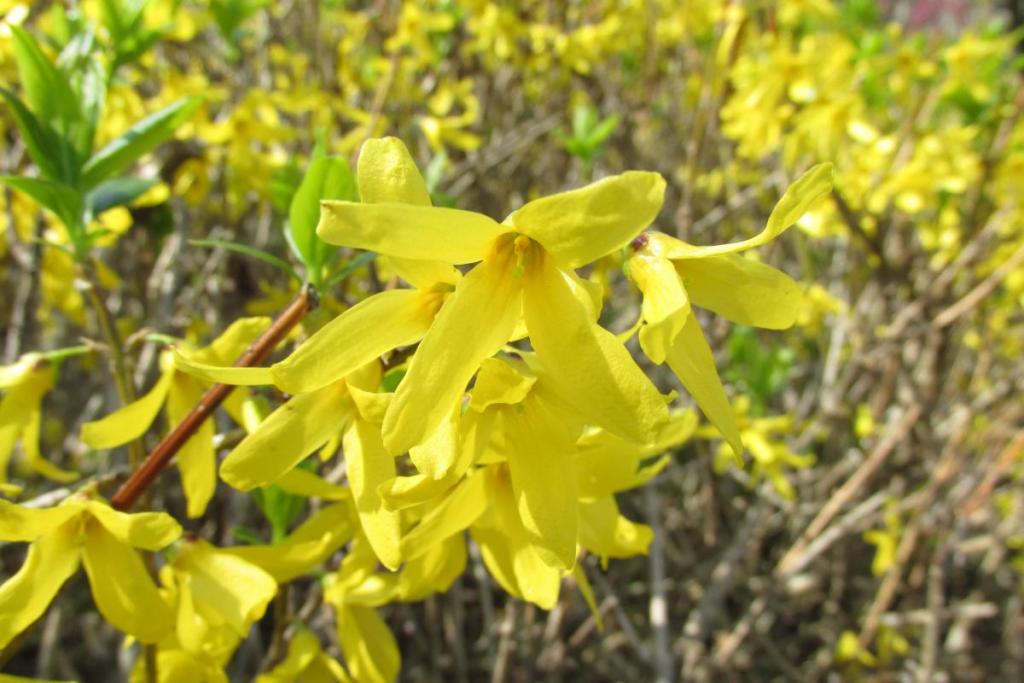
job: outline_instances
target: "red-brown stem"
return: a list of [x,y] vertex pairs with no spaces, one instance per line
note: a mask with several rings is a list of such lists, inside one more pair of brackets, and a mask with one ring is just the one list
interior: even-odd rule
[[[214,384],[203,396],[192,410],[156,447],[118,490],[110,501],[113,508],[124,511],[131,509],[180,449],[202,424],[235,388],[230,385]],[[235,363],[236,367],[258,366],[287,335],[317,304],[315,292],[306,286],[299,295],[275,321],[267,331],[257,339]]]

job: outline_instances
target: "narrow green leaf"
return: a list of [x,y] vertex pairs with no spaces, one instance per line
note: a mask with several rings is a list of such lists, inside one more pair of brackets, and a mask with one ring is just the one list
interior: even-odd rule
[[6,88],[0,87],[0,94],[7,103],[30,156],[44,176],[48,179],[74,185],[77,178],[78,163],[70,144],[46,124],[38,119],[18,96]]
[[377,254],[373,252],[363,252],[347,263],[329,276],[326,287],[330,287],[347,277],[360,268],[368,264],[376,258]]
[[85,190],[91,189],[104,180],[122,172],[141,157],[154,149],[173,135],[174,131],[192,115],[201,102],[199,97],[190,97],[182,99],[139,121],[127,131],[107,145],[86,162],[82,170],[81,184]]
[[284,260],[276,256],[250,246],[226,240],[212,239],[193,239],[188,242],[193,246],[215,248],[220,248],[245,255],[262,261],[281,270],[299,282],[303,281],[296,271]]
[[0,182],[27,195],[44,207],[57,215],[70,231],[76,230],[82,224],[82,197],[75,189],[63,184],[43,179],[20,176],[0,176]]
[[124,206],[129,204],[152,187],[158,182],[154,179],[126,178],[118,178],[105,181],[86,195],[86,204],[92,215],[97,215],[109,209],[119,206]]
[[49,59],[42,51],[33,37],[19,26],[10,26],[14,40],[14,49],[19,75],[26,99],[33,112],[44,122],[53,126],[63,135],[69,135],[72,124],[81,119],[81,112],[77,100],[65,75]]
[[320,273],[329,252],[328,247],[316,234],[316,228],[319,221],[321,200],[330,199],[355,200],[357,194],[354,176],[347,162],[339,157],[318,157],[311,162],[302,181],[291,202],[286,234],[296,256],[306,267],[311,283],[318,285]]

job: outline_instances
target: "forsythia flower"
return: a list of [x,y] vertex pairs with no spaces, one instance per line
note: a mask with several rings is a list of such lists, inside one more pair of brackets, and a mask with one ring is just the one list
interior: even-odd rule
[[[164,353],[161,359],[162,374],[155,386],[144,396],[99,420],[82,425],[82,440],[92,448],[101,449],[117,447],[142,436],[154,421],[162,405],[166,404],[168,422],[171,429],[187,416],[203,395],[204,387],[194,378],[181,370],[179,359],[187,357],[199,362],[228,364],[233,362],[269,324],[268,318],[239,319],[207,347],[185,352],[176,348],[175,353]],[[176,460],[181,473],[189,517],[201,516],[214,492],[216,484],[215,457],[213,446],[214,425],[206,420],[177,454]],[[240,404],[246,399],[241,392],[234,392],[224,405],[242,423]]]
[[41,418],[41,404],[44,396],[53,386],[56,372],[52,364],[39,354],[27,354],[10,366],[0,366],[0,388],[6,392],[0,402],[0,485],[7,485],[7,473],[8,465],[16,443],[20,440],[27,464],[31,469],[52,480],[63,482],[72,481],[78,477],[76,473],[58,468],[44,459],[40,453],[39,442]]
[[399,519],[397,512],[385,509],[378,490],[381,484],[395,476],[395,459],[384,450],[379,426],[391,395],[374,393],[380,382],[380,365],[375,361],[348,377],[316,391],[294,397],[269,416],[226,457],[220,468],[221,477],[235,488],[246,490],[274,482],[294,467],[304,458],[340,432],[345,453],[352,496],[361,524],[382,562],[393,570],[401,562],[398,553]]
[[743,449],[735,418],[715,367],[711,350],[691,309],[691,304],[706,308],[734,322],[771,329],[783,329],[793,324],[800,309],[802,296],[800,287],[782,272],[764,264],[738,256],[736,252],[758,247],[775,238],[799,219],[802,214],[832,190],[832,165],[826,163],[813,167],[790,186],[773,210],[763,231],[753,238],[726,245],[697,247],[660,233],[643,234],[632,245],[634,254],[628,261],[629,274],[643,292],[642,323],[639,334],[641,348],[653,362],[667,362],[709,420],[725,437],[738,457]]
[[104,503],[76,494],[55,508],[31,509],[0,500],[0,540],[31,543],[26,559],[20,570],[0,587],[0,647],[4,646],[41,616],[62,585],[84,563],[96,605],[105,619],[119,629],[145,643],[157,642],[171,629],[174,621],[170,607],[160,594],[135,548],[154,551],[165,547],[181,535],[181,527],[166,513],[127,514],[114,510]]
[[290,640],[286,657],[272,670],[255,678],[257,683],[347,683],[351,680],[339,662],[324,653],[315,634],[303,628]]
[[375,251],[396,258],[435,260],[454,265],[478,262],[458,283],[421,342],[385,416],[383,426],[384,443],[390,453],[402,453],[423,442],[445,419],[484,359],[490,357],[512,338],[521,316],[542,364],[558,369],[559,392],[593,423],[638,442],[649,442],[667,418],[666,403],[620,342],[594,322],[597,313],[573,270],[627,245],[657,215],[662,203],[665,181],[656,173],[632,171],[578,189],[533,201],[510,214],[501,224],[484,215],[463,210],[388,202],[369,204],[324,200],[318,234],[329,243]]

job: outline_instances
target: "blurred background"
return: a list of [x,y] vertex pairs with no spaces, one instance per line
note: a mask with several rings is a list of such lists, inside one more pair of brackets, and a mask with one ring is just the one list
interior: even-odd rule
[[[128,204],[97,213],[92,226],[101,255],[99,276],[135,362],[135,384],[148,388],[160,370],[158,334],[204,340],[243,314],[275,314],[299,288],[275,266],[223,247],[190,244],[193,239],[233,241],[289,259],[282,225],[315,144],[352,162],[367,137],[398,135],[420,163],[436,204],[477,210],[499,218],[529,200],[628,169],[656,170],[668,179],[666,205],[653,227],[695,244],[730,242],[756,234],[787,184],[816,162],[835,163],[835,193],[758,256],[800,281],[807,295],[799,323],[787,332],[770,332],[702,319],[749,450],[746,468],[737,468],[713,431],[701,428],[650,485],[619,498],[624,513],[657,531],[649,556],[588,566],[605,629],[602,634],[578,592],[566,590],[553,612],[503,597],[476,561],[447,594],[382,610],[403,651],[402,681],[1021,680],[1024,676],[1024,490],[1020,482],[1024,444],[1024,206],[1024,130],[1020,46],[1024,4],[1018,1],[659,0],[347,2],[340,0],[102,0],[61,3],[0,0],[0,85],[19,89],[10,25],[28,27],[52,54],[73,52],[83,78],[98,65],[107,78],[97,148],[137,120],[187,95],[202,96],[196,112],[138,168],[152,183]],[[0,192],[0,351],[6,364],[27,352],[81,344],[90,316],[56,220],[24,194]],[[92,613],[83,587],[65,591],[41,630],[10,665],[39,676],[109,680],[118,636]],[[41,439],[48,459],[86,473],[117,470],[78,441],[79,426],[118,405],[111,383],[88,356],[69,360],[43,403]],[[609,257],[584,274],[606,287],[605,326],[626,331],[639,315],[639,296],[624,284],[621,258]],[[388,282],[390,275],[344,252],[354,267],[328,291],[314,327]],[[231,528],[257,513],[224,490],[193,530],[210,539],[229,539]],[[0,111],[0,173],[32,173],[32,161],[6,107]],[[680,388],[663,368],[647,368],[663,390]],[[53,485],[15,475],[30,497]],[[21,560],[5,547],[0,554],[7,575]],[[164,504],[179,513],[183,505],[168,483]]]

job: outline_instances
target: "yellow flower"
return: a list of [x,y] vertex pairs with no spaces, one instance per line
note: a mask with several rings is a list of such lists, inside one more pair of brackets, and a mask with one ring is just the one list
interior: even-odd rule
[[497,352],[512,336],[522,315],[536,352],[545,366],[559,368],[559,390],[589,421],[639,442],[648,442],[667,417],[665,402],[619,341],[595,323],[596,313],[573,270],[622,247],[653,220],[661,206],[665,182],[658,174],[634,171],[601,180],[584,188],[533,201],[512,213],[501,224],[481,214],[455,209],[386,202],[371,204],[323,201],[318,235],[329,243],[372,250],[391,257],[435,260],[450,264],[480,263],[460,280],[423,339],[384,419],[384,441],[390,453],[402,453],[424,441],[448,415],[482,361]]
[[256,683],[348,683],[351,679],[339,663],[324,652],[315,634],[307,629],[301,629],[289,642],[287,655],[274,669],[256,678]]
[[633,243],[634,254],[628,261],[629,274],[643,292],[642,325],[639,332],[641,349],[655,363],[667,362],[709,420],[725,437],[739,458],[743,449],[735,418],[715,367],[711,350],[691,309],[691,304],[706,308],[734,322],[771,329],[783,329],[793,324],[800,310],[802,295],[800,287],[783,273],[762,263],[741,257],[735,253],[760,246],[775,238],[795,222],[814,204],[832,190],[832,165],[826,163],[813,167],[790,186],[772,212],[763,231],[753,238],[726,245],[697,247],[660,233],[644,234]]
[[[288,358],[272,366],[270,372],[275,384],[289,393],[309,392],[331,384],[394,348],[416,343],[426,334],[444,300],[460,280],[459,272],[449,264],[420,260],[390,259],[388,265],[401,277],[412,284],[415,289],[394,289],[370,297],[339,316],[308,339]],[[357,167],[357,181],[361,201],[366,204],[393,203],[430,207],[430,200],[425,183],[403,143],[395,138],[369,140],[362,148]]]
[[398,554],[399,520],[396,512],[385,509],[378,490],[381,484],[395,476],[395,459],[384,450],[379,426],[391,395],[375,393],[380,383],[380,365],[375,361],[349,376],[321,389],[294,397],[271,414],[226,457],[220,468],[220,476],[232,486],[243,491],[275,482],[335,435],[341,433],[353,499],[361,524],[383,564],[393,570],[401,562]]
[[271,575],[257,566],[235,555],[212,546],[203,540],[188,540],[180,549],[166,572],[162,572],[162,578],[176,586],[178,595],[177,638],[185,650],[202,653],[209,631],[224,628],[239,638],[245,638],[252,624],[261,618],[267,606],[277,592],[277,583]]
[[[237,321],[206,347],[194,350],[177,349],[175,353],[165,352],[161,357],[162,374],[156,384],[146,395],[99,420],[83,424],[82,440],[92,448],[105,449],[117,447],[142,436],[153,423],[165,402],[169,427],[173,427],[186,417],[204,394],[204,386],[180,368],[182,358],[186,356],[196,362],[228,364],[233,362],[269,324],[268,318],[245,318]],[[205,421],[177,454],[176,460],[181,473],[189,518],[203,515],[216,486],[215,457],[213,445],[214,428],[212,421]],[[224,405],[239,423],[243,423],[240,405],[246,398],[239,392],[233,392]]]
[[142,642],[156,643],[172,628],[173,618],[170,607],[161,596],[135,548],[154,551],[165,547],[180,535],[182,529],[169,515],[162,513],[125,514],[114,510],[102,502],[76,494],[55,508],[31,509],[0,500],[0,540],[31,543],[26,559],[20,570],[0,587],[0,647],[6,646],[13,638],[40,617],[65,581],[84,563],[97,608],[108,622]]
[[61,482],[70,482],[78,477],[77,473],[59,468],[45,460],[40,453],[39,441],[41,420],[41,404],[44,396],[53,386],[56,372],[52,364],[39,354],[27,354],[10,366],[0,366],[0,387],[5,393],[0,402],[0,484],[7,484],[7,467],[16,444],[20,439],[26,462],[31,469],[50,479]]

